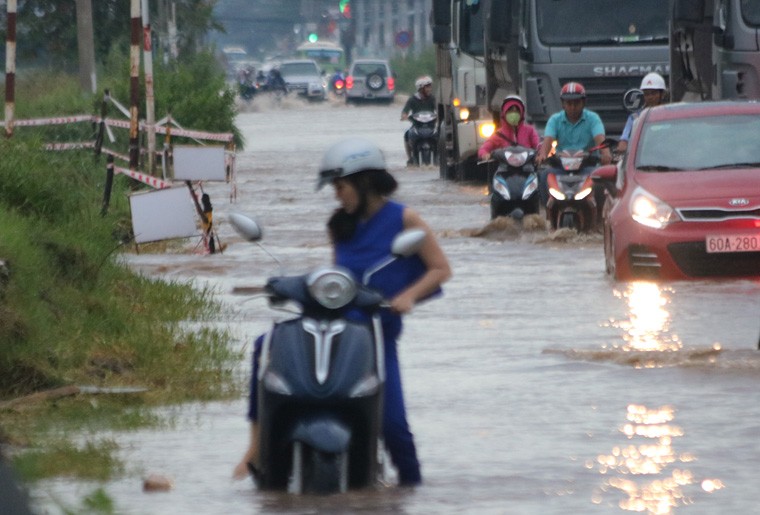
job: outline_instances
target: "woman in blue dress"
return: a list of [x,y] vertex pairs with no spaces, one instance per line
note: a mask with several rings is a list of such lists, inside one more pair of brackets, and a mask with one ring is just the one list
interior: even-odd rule
[[[422,479],[413,437],[407,422],[401,382],[397,349],[397,342],[402,330],[402,315],[410,312],[416,303],[440,291],[440,285],[451,277],[450,266],[432,231],[415,210],[389,199],[399,185],[387,170],[384,156],[375,144],[363,138],[349,138],[329,147],[321,161],[318,189],[327,184],[333,184],[336,197],[340,204],[328,222],[328,230],[333,247],[335,263],[351,270],[360,280],[366,270],[390,254],[391,241],[402,230],[416,228],[423,229],[427,235],[418,254],[410,259],[399,260],[372,276],[370,285],[380,290],[390,301],[390,310],[382,314],[385,349],[385,363],[386,373],[383,427],[384,442],[398,473],[399,485],[412,486],[420,484]],[[255,381],[253,379],[249,413],[251,421],[251,443],[242,461],[235,469],[235,477],[246,477],[249,463],[255,463],[258,453],[256,437]],[[257,362],[255,350],[254,355],[254,379]]]

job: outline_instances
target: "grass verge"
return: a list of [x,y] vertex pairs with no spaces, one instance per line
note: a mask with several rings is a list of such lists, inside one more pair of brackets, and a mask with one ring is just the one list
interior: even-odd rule
[[[229,333],[213,329],[189,330],[190,323],[213,319],[220,309],[212,293],[189,282],[165,282],[140,276],[114,258],[131,236],[127,194],[136,186],[123,176],[116,176],[109,211],[104,217],[101,212],[105,175],[105,157],[96,158],[89,152],[50,153],[40,150],[47,134],[32,129],[0,142],[0,324],[0,440],[22,478],[28,481],[54,476],[106,479],[124,470],[116,455],[114,442],[93,437],[82,440],[81,435],[107,429],[130,429],[168,423],[153,414],[152,407],[182,402],[228,398],[239,393],[236,370],[242,356],[231,349]],[[148,391],[123,395],[79,394],[36,402],[27,401],[9,405],[8,400],[68,385],[94,386],[105,390],[115,387],[141,387]],[[92,502],[107,505],[107,496],[94,496]]]

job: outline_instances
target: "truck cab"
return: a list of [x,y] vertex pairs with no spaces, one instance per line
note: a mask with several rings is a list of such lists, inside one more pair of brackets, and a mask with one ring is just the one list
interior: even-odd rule
[[760,99],[760,2],[744,0],[673,0],[670,30],[670,57],[672,64],[672,73],[670,85],[672,99],[678,101],[690,101],[732,99]]
[[486,11],[484,0],[433,0],[433,39],[436,44],[437,62],[434,84],[440,122],[439,163],[442,178],[467,181],[485,179],[478,174],[485,169],[477,167],[477,150],[493,132],[495,128],[494,119],[487,105],[486,76],[484,57],[484,16]]
[[[642,0],[619,2],[604,0],[433,0],[433,39],[437,49],[437,80],[441,88],[439,95],[442,142],[445,146],[447,169],[442,158],[442,177],[466,180],[487,178],[467,161],[486,136],[475,129],[486,126],[487,117],[495,127],[500,121],[499,109],[504,97],[510,94],[519,94],[526,103],[528,121],[541,130],[550,116],[562,109],[559,96],[562,86],[569,82],[581,82],[587,90],[586,106],[600,115],[608,133],[615,134],[622,132],[629,113],[623,106],[623,95],[629,89],[636,88],[647,73],[656,72],[667,78],[670,72],[668,23],[670,7],[668,0]],[[447,106],[451,99],[467,100],[467,113],[472,124],[471,138],[464,139],[461,110]],[[477,34],[482,34],[484,43],[481,47]]]

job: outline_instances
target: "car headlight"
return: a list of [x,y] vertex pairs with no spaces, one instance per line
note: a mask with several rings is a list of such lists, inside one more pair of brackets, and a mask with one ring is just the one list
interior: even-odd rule
[[632,218],[637,222],[648,227],[659,229],[663,228],[670,223],[678,220],[678,216],[674,209],[664,202],[649,193],[645,190],[639,187],[634,192],[631,198],[629,207]]
[[310,294],[319,304],[328,309],[338,309],[343,307],[347,304],[352,301],[356,294],[357,288],[355,281],[347,270],[336,268],[327,268],[318,270],[310,274],[307,279],[307,287]]
[[459,109],[459,116],[460,120],[465,121],[469,119],[470,113],[469,109],[464,107]]

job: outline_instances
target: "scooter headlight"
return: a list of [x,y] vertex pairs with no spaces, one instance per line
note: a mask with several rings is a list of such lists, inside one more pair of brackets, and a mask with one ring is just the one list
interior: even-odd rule
[[365,377],[356,384],[349,393],[350,398],[364,397],[376,393],[381,383],[379,379],[376,375],[370,375]]
[[566,196],[560,191],[554,188],[550,187],[549,190],[549,194],[554,198],[558,200],[563,201],[566,199]]
[[579,170],[583,161],[583,157],[571,157],[561,156],[560,159],[564,170],[568,171],[572,171]]
[[574,199],[577,200],[582,200],[584,199],[592,192],[593,188],[591,187],[586,187],[579,192],[574,195]]
[[632,218],[637,222],[648,227],[657,229],[661,229],[670,223],[680,219],[674,209],[664,202],[641,188],[637,188],[632,195],[629,208]]
[[487,139],[491,137],[495,131],[495,125],[490,122],[486,122],[479,125],[479,134],[483,139]]
[[538,188],[538,183],[537,178],[535,175],[528,178],[528,184],[525,186],[522,197],[524,201],[529,198]]
[[268,370],[263,377],[263,386],[268,390],[283,395],[292,395],[292,391],[288,383],[278,374],[270,370]]
[[526,163],[528,156],[528,151],[523,151],[521,152],[506,152],[506,158],[507,162],[510,166],[517,167],[521,167]]
[[493,179],[493,189],[501,195],[505,200],[510,200],[510,196],[509,191],[507,185],[503,181],[505,180],[501,176],[497,175]]
[[352,301],[356,294],[357,288],[356,283],[348,271],[338,268],[331,268],[318,270],[310,274],[307,280],[307,286],[310,294],[319,304],[328,309],[340,309]]

